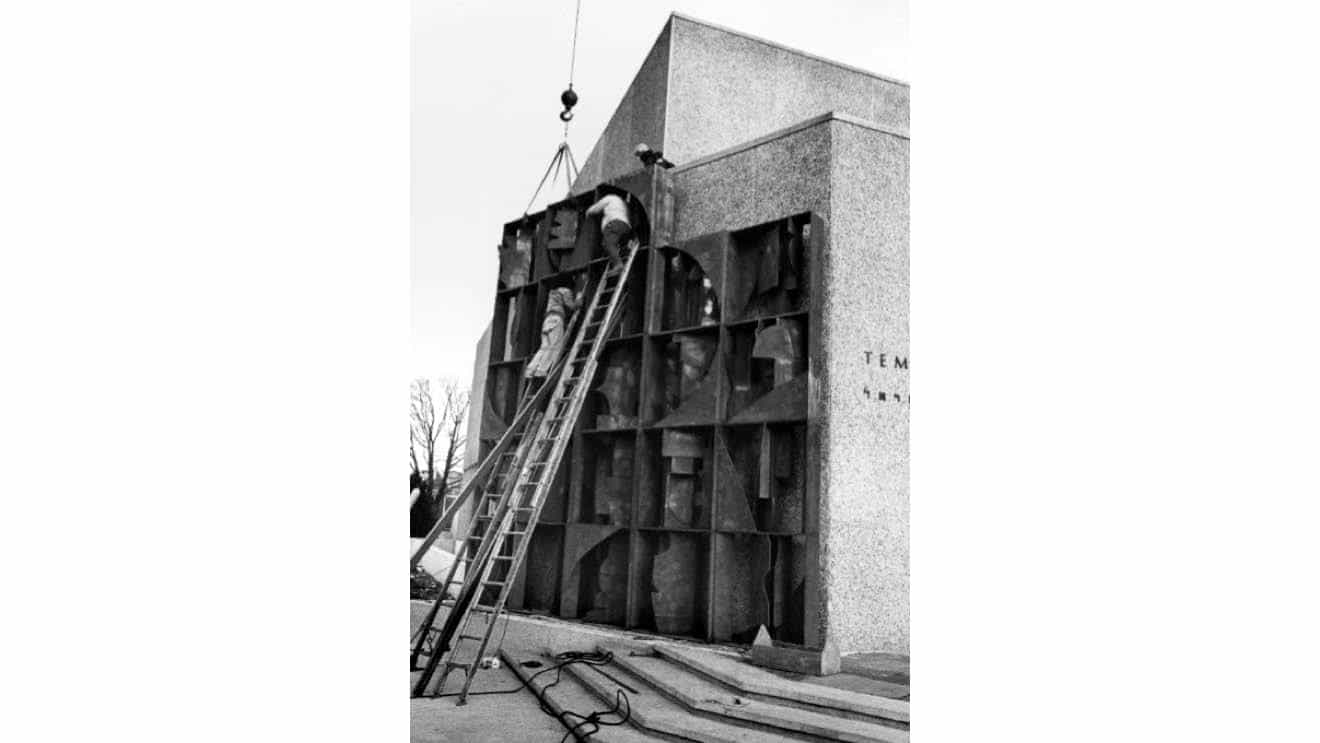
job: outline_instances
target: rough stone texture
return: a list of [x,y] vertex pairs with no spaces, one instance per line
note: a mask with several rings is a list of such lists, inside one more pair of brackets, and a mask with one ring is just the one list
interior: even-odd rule
[[846,113],[906,132],[908,127],[908,86],[683,16],[673,16],[670,26],[671,44],[664,150],[667,158],[680,165],[827,112]]
[[632,152],[638,143],[645,142],[655,149],[662,149],[664,145],[665,113],[670,52],[670,24],[666,24],[641,66],[638,72],[595,145],[582,165],[571,191],[579,193],[592,189],[599,183],[636,170],[640,164]]
[[[830,241],[822,262],[821,330],[820,391],[824,419],[821,431],[821,535],[828,635],[843,653],[867,650],[909,653],[909,599],[908,370],[894,365],[895,356],[908,362],[908,139],[836,120],[832,127]],[[887,392],[885,401],[877,400],[879,390]],[[878,366],[883,352],[887,366]]]
[[[676,240],[723,230],[740,229],[808,210],[829,222],[828,250],[819,260],[821,294],[814,299],[822,338],[809,340],[814,354],[809,394],[819,399],[820,446],[808,455],[820,457],[820,521],[823,612],[813,620],[844,653],[869,649],[908,653],[908,406],[907,371],[893,367],[893,356],[907,360],[908,327],[907,138],[832,117],[723,157],[675,170]],[[878,368],[879,353],[887,354],[888,367]],[[872,350],[872,365],[865,365],[862,352]],[[879,390],[887,392],[884,406],[877,399]]]
[[826,212],[829,195],[829,177],[830,126],[827,120],[752,148],[731,153],[724,157],[688,168],[673,169],[676,210],[675,241],[682,241],[722,230],[736,230],[806,211]]
[[833,111],[850,114],[905,133],[908,128],[909,85],[689,17],[673,14],[665,25],[582,168],[571,190],[577,194],[638,167],[632,148],[642,141],[665,152],[667,158],[679,166],[781,129],[811,117]]

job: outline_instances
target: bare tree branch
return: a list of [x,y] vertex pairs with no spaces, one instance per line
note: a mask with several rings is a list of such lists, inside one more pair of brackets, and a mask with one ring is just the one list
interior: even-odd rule
[[470,404],[468,391],[455,379],[439,380],[439,385],[433,390],[430,380],[418,378],[411,383],[410,418],[410,460],[413,471],[422,477],[426,493],[438,502],[461,480],[464,425]]
[[449,492],[456,474],[461,479],[461,465],[463,445],[462,429],[469,407],[469,394],[454,382],[450,382],[445,385],[445,395],[444,412],[441,419],[445,425],[445,434],[446,440],[443,469],[438,480],[438,495],[442,496]]

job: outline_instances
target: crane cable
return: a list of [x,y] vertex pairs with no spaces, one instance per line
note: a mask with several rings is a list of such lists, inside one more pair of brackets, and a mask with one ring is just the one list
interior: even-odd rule
[[572,110],[579,98],[573,88],[575,73],[576,51],[580,22],[581,0],[576,0],[574,26],[571,44],[570,65],[567,88],[561,95],[561,101],[565,108],[559,115],[564,124],[564,141],[567,141],[567,136],[569,123],[573,117]]
[[573,82],[575,69],[575,58],[580,16],[581,0],[577,0],[575,14],[574,29],[571,50],[569,81],[569,87],[571,90]]
[[571,44],[570,65],[567,88],[561,95],[561,102],[564,108],[558,116],[564,125],[563,136],[547,169],[524,211],[524,217],[528,214],[537,197],[548,179],[554,182],[558,180],[560,169],[563,169],[569,192],[579,173],[579,169],[568,143],[568,128],[573,117],[572,108],[578,103],[578,97],[573,88],[575,72],[576,52],[580,23],[581,0],[576,0],[574,26]]

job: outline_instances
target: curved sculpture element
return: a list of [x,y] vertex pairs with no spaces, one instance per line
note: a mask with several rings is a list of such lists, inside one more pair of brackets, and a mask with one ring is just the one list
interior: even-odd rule
[[667,374],[666,387],[670,394],[665,399],[665,409],[672,411],[658,422],[660,426],[698,425],[712,422],[717,418],[716,399],[719,384],[724,375],[724,367],[721,359],[716,356],[716,337],[712,335],[675,334],[674,341],[679,347],[677,356]]
[[668,543],[654,556],[652,574],[652,603],[657,631],[667,634],[689,634],[693,631],[695,605],[698,582],[698,545],[693,537],[666,534],[660,537],[662,543]]
[[631,427],[636,424],[638,385],[637,381],[638,362],[636,353],[632,348],[621,347],[613,350],[602,365],[601,382],[592,391],[604,397],[608,413],[598,413],[594,422],[596,429],[614,429]]
[[664,295],[662,321],[664,329],[682,329],[718,325],[722,303],[719,294],[721,290],[719,253],[721,244],[713,241],[700,240],[684,244],[683,248],[673,247],[665,248],[664,275]]
[[596,573],[596,590],[592,602],[592,607],[582,617],[588,621],[616,624],[623,624],[626,603],[627,581],[627,539],[612,539],[597,547],[596,552],[602,552]]

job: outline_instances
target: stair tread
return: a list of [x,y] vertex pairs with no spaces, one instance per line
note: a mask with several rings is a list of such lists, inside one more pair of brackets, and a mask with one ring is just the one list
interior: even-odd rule
[[[711,743],[757,743],[768,740],[765,731],[741,726],[734,723],[699,716],[652,688],[632,683],[635,679],[629,675],[625,682],[638,688],[638,693],[627,692],[631,711],[631,723],[649,732]],[[613,701],[618,685],[592,668],[581,664],[567,665],[565,676],[573,677],[593,692],[599,701],[608,700]],[[618,668],[606,668],[610,674],[616,676],[626,675]],[[550,663],[552,654],[546,651],[540,661]]]
[[[545,694],[548,705],[558,714],[566,710],[584,714],[605,709],[607,705],[570,674],[564,673],[560,682],[549,689]],[[539,653],[507,646],[502,649],[500,654],[504,662],[521,680],[529,682],[538,691],[544,688],[555,680],[555,672],[544,673],[532,680],[536,673],[553,666],[554,660]],[[604,743],[647,743],[660,739],[630,725],[616,726],[601,726],[600,730],[590,736],[590,741]],[[542,665],[537,668],[523,668],[521,662],[534,661]],[[615,716],[607,716],[605,720],[616,721]]]
[[909,739],[908,731],[873,723],[790,707],[739,695],[716,682],[660,656],[629,656],[626,650],[615,650],[615,662],[653,686],[680,700],[687,709],[731,718],[805,735],[811,735],[845,741],[883,741],[895,743],[906,743]]
[[745,661],[710,652],[656,643],[652,646],[654,650],[671,659],[700,671],[730,686],[746,692],[790,699],[805,703],[836,708],[897,721],[908,722],[910,718],[908,702],[824,686],[785,679]]

